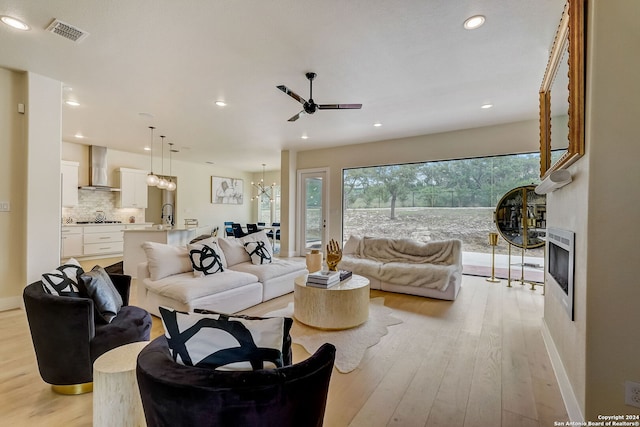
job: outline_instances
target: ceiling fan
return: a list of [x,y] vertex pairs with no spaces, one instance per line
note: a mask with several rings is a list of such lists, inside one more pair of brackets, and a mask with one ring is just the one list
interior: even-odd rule
[[342,109],[360,109],[363,104],[316,104],[313,99],[312,94],[312,87],[313,81],[317,75],[315,72],[308,72],[304,74],[310,83],[310,91],[309,100],[307,101],[291,90],[282,84],[276,87],[303,105],[303,110],[289,119],[287,121],[293,122],[305,114],[312,114],[319,110]]

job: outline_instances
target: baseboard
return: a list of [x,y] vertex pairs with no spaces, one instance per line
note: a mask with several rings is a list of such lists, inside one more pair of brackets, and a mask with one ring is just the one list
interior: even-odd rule
[[23,306],[22,299],[21,297],[17,296],[16,297],[12,297],[0,298],[0,311],[5,311],[20,308]]
[[584,418],[577,399],[570,382],[559,353],[551,335],[549,331],[546,323],[543,318],[541,330],[544,342],[548,352],[567,412],[570,421],[578,423],[584,422]]

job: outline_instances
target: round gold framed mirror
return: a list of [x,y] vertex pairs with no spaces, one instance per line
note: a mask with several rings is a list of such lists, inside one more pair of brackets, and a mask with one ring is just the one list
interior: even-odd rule
[[545,242],[544,238],[546,225],[546,196],[535,193],[535,185],[528,185],[515,188],[507,192],[498,202],[495,213],[495,224],[500,235],[509,243],[522,249],[531,249],[544,246]]

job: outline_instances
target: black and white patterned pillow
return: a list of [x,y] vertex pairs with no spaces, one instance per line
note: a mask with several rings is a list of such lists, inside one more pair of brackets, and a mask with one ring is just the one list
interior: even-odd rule
[[203,314],[199,313],[186,313],[163,307],[159,307],[170,351],[174,361],[183,365],[222,370],[248,370],[271,369],[283,366],[283,344],[286,340],[291,323],[285,322],[286,318],[271,318],[253,319],[214,313]]
[[188,250],[195,277],[202,277],[224,271],[223,262],[219,249],[215,243],[205,244],[196,243],[188,245]]
[[77,260],[71,258],[64,264],[63,264],[51,272],[43,274],[41,280],[43,285],[44,291],[52,295],[65,296],[72,296],[76,297],[80,296],[78,286],[78,278],[84,271]]
[[273,254],[271,244],[260,240],[244,243],[245,249],[249,255],[251,259],[252,264],[256,265],[267,264],[272,263]]

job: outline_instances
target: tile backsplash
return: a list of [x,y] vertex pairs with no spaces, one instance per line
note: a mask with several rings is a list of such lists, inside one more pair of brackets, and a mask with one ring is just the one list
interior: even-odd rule
[[74,207],[62,207],[62,223],[75,223],[78,221],[94,221],[96,218],[96,211],[104,211],[106,220],[115,221],[120,221],[124,223],[130,223],[130,217],[135,218],[135,223],[141,223],[145,222],[145,209],[129,208],[118,208],[117,205],[118,192],[83,190],[78,190],[78,205]]

